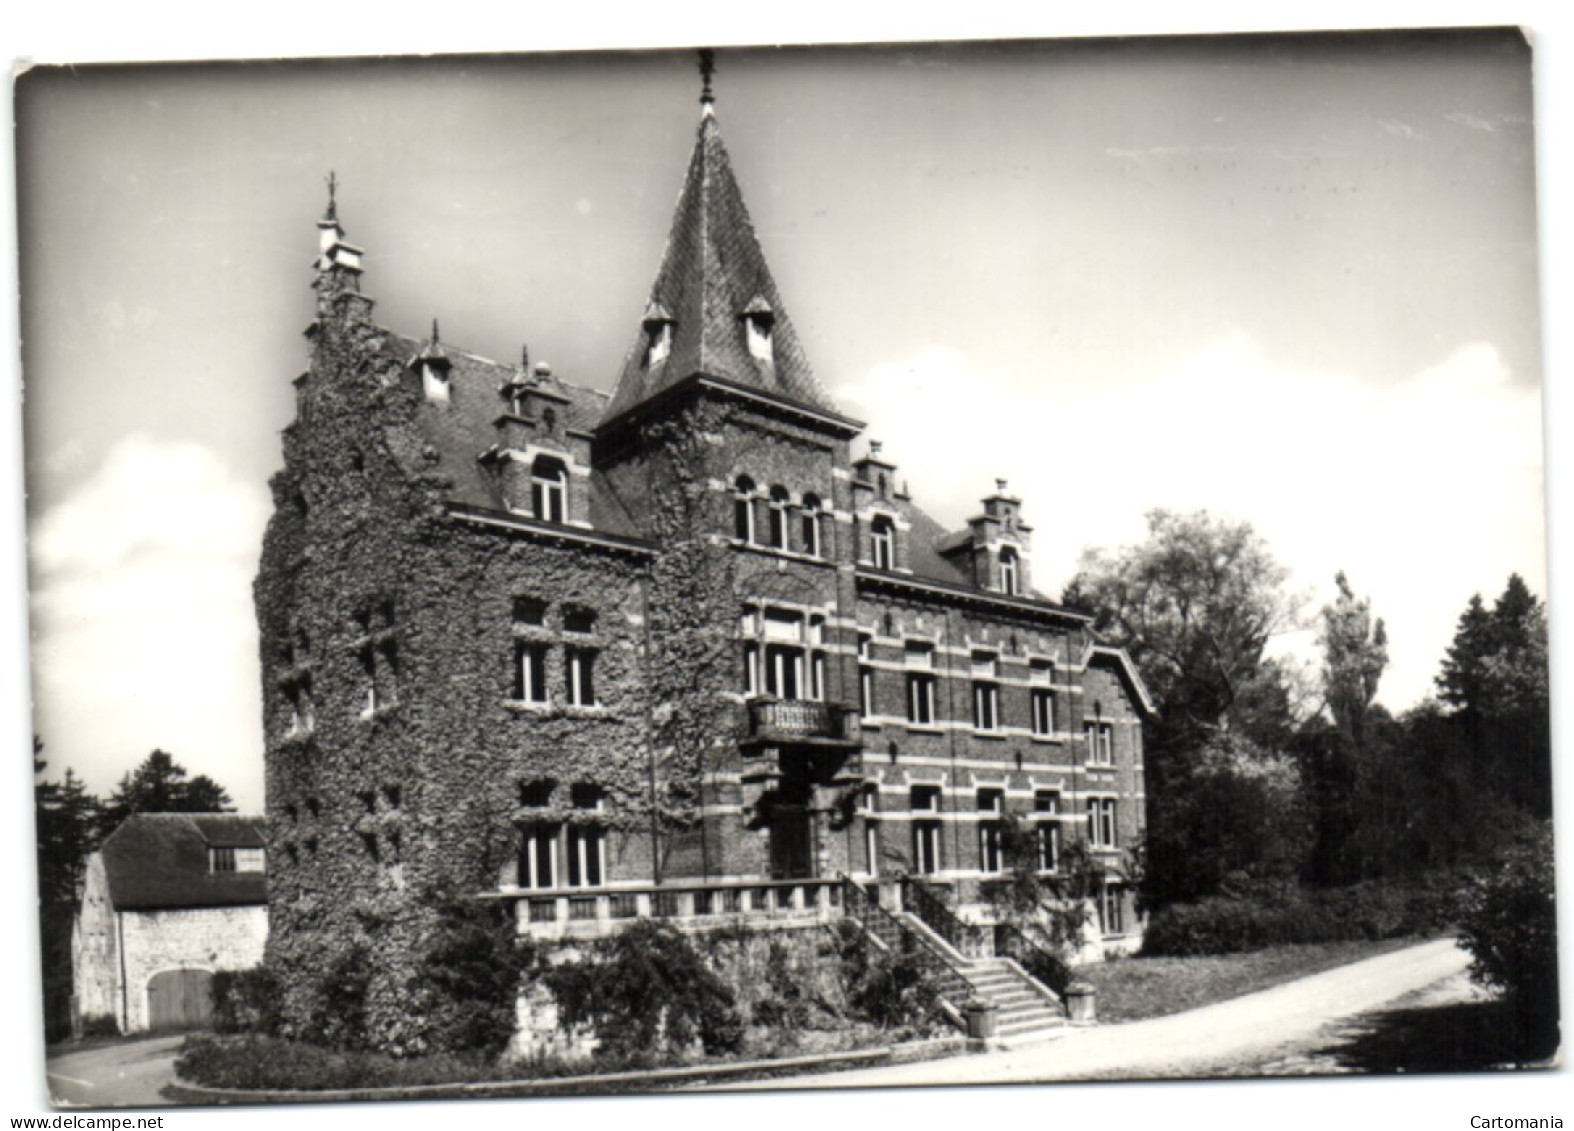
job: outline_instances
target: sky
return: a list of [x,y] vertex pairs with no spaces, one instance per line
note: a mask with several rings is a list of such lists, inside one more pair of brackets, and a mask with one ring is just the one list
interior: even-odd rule
[[[1397,711],[1424,698],[1468,598],[1497,595],[1512,571],[1547,593],[1530,50],[1513,34],[723,50],[715,79],[722,133],[777,283],[821,382],[896,463],[919,503],[952,529],[1005,477],[1034,526],[1034,586],[1055,597],[1086,550],[1140,541],[1149,508],[1202,509],[1255,526],[1307,598],[1307,624],[1274,643],[1277,653],[1315,657],[1315,616],[1341,568],[1388,625],[1391,661],[1378,698]],[[257,641],[250,594],[295,376],[305,365],[315,227],[333,169],[348,238],[366,248],[364,286],[385,326],[416,334],[440,317],[445,344],[510,361],[525,343],[568,381],[609,388],[636,333],[697,124],[698,79],[691,53],[37,69],[18,85],[18,196],[35,720],[55,773],[69,766],[103,792],[156,746],[225,784],[244,810],[263,805]]]

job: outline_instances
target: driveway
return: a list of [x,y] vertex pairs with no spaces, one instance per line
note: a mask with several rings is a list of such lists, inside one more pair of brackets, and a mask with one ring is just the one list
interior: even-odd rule
[[1163,1018],[1084,1029],[1069,1029],[1057,1039],[1023,1048],[938,1061],[771,1080],[770,1089],[1018,1082],[1238,1074],[1244,1066],[1267,1063],[1293,1055],[1329,1024],[1360,1014],[1459,974],[1468,966],[1468,956],[1450,939],[1429,942],[1351,964],[1222,1003]]
[[165,1106],[170,1103],[159,1095],[159,1090],[174,1080],[174,1060],[184,1035],[175,1035],[120,1042],[80,1051],[48,1056],[45,1065],[48,1089],[55,1105],[61,1107],[140,1107]]

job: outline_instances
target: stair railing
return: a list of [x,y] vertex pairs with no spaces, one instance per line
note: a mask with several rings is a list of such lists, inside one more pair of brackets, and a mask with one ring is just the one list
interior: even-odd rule
[[1010,957],[1020,964],[1032,977],[1042,982],[1059,997],[1063,999],[1072,978],[1070,969],[1064,961],[1045,948],[1035,943],[1014,924],[1000,923],[994,926],[995,954]]
[[968,958],[988,957],[991,952],[984,929],[963,922],[932,889],[930,885],[917,877],[905,874],[902,878],[904,906],[959,953]]
[[885,908],[858,883],[843,873],[841,877],[844,913],[860,923],[864,930],[890,949],[911,957],[934,983],[943,1013],[954,1026],[965,1027],[962,1012],[963,1004],[973,996],[972,986],[961,973],[936,953],[920,935]]

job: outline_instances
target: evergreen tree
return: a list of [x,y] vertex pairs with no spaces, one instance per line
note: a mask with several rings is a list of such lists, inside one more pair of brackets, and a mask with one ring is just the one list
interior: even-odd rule
[[61,1039],[69,1032],[72,985],[71,935],[88,854],[97,846],[100,804],[68,767],[62,781],[49,781],[43,776],[47,767],[41,740],[34,738],[32,756],[35,779],[35,829],[46,1032],[47,1040]]
[[162,749],[155,749],[136,769],[124,775],[104,806],[102,829],[106,836],[130,816],[139,813],[180,812],[232,812],[233,804],[226,790],[205,775],[188,781],[187,770]]

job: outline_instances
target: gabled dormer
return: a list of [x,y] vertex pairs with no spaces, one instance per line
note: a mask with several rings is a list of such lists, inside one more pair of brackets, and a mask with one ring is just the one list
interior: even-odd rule
[[409,362],[409,368],[420,377],[424,397],[430,403],[447,406],[452,398],[448,379],[452,364],[441,343],[438,322],[434,317],[431,337]]
[[571,396],[545,360],[530,366],[528,348],[522,348],[520,365],[498,389],[503,411],[494,422],[498,442],[482,458],[497,476],[504,507],[513,513],[556,525],[589,526],[590,434],[568,427]]
[[1010,596],[1026,596],[1032,593],[1029,570],[1032,528],[1021,520],[1021,498],[1009,492],[1006,479],[997,479],[995,491],[982,500],[982,512],[969,519],[967,530],[949,539],[940,552],[968,575],[978,587]]

